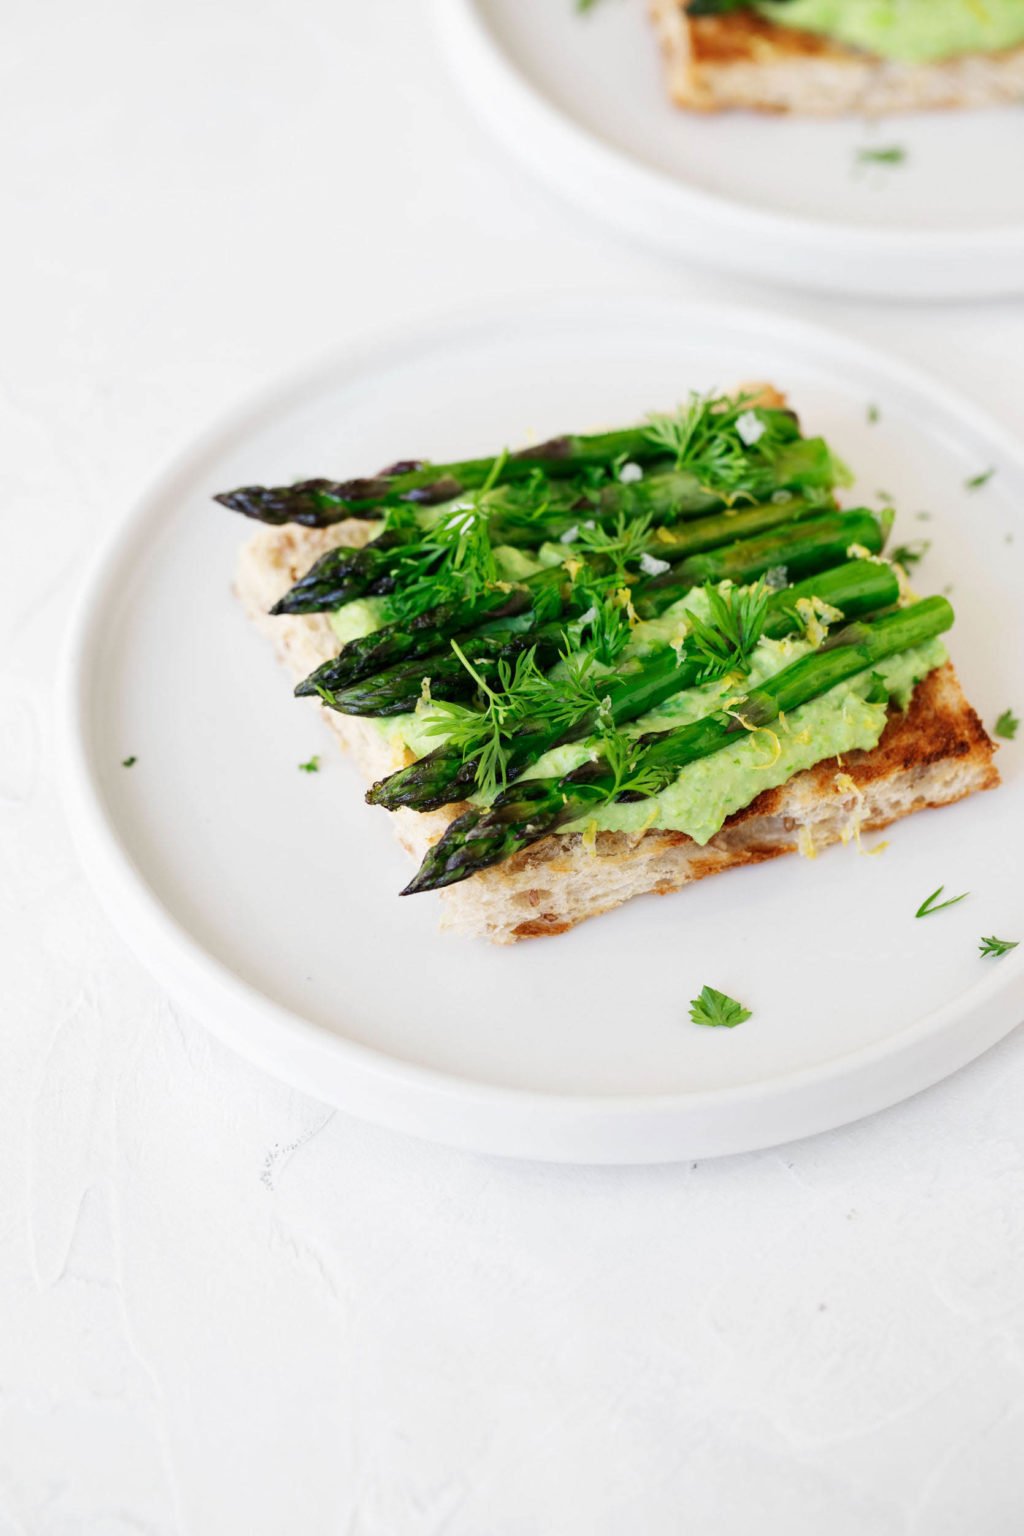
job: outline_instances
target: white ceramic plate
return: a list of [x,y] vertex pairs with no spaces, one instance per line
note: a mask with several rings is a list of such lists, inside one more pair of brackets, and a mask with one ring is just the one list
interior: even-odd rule
[[[636,237],[716,267],[799,286],[886,296],[969,297],[1024,292],[1024,115],[1019,108],[896,116],[876,124],[731,114],[702,117],[671,106],[645,0],[603,0],[582,16],[571,0],[441,0],[439,11],[453,77],[485,123],[531,170],[566,197]],[[859,152],[893,146],[906,151],[898,166],[860,164]]]
[[[1003,789],[896,826],[881,857],[860,857],[850,848],[730,874],[666,899],[644,899],[562,937],[502,949],[436,934],[436,897],[397,899],[410,868],[381,812],[364,807],[356,772],[334,752],[314,703],[292,699],[290,684],[231,596],[232,567],[251,526],[210,502],[211,492],[245,483],[361,472],[404,455],[463,456],[560,430],[629,421],[699,388],[769,377],[787,390],[809,429],[823,432],[863,475],[851,497],[887,492],[902,510],[896,536],[936,541],[919,572],[922,591],[953,586],[959,621],[951,644],[968,693],[989,724],[1007,705],[1024,706],[1024,465],[1017,449],[971,407],[905,368],[830,334],[753,312],[595,299],[468,318],[350,353],[222,427],[157,483],[118,533],[88,584],[71,629],[62,689],[63,767],[71,819],[87,868],[116,922],[163,983],[241,1053],[327,1101],[398,1128],[479,1150],[540,1158],[630,1162],[725,1153],[803,1136],[890,1104],[947,1074],[1000,1038],[1024,1015],[1024,947],[998,962],[978,958],[979,935],[1024,936],[1019,857],[1024,821],[1024,741],[1002,752]],[[706,982],[745,1000],[755,1015],[731,1032],[691,1025],[687,1005]],[[971,899],[924,922],[913,919],[920,901],[941,882]],[[964,480],[994,465],[998,473],[972,494]],[[307,776],[296,765],[320,751],[324,771]]]

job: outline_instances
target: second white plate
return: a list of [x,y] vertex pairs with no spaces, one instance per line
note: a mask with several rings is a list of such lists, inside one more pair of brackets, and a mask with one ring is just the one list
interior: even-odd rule
[[[453,76],[485,123],[533,172],[574,202],[632,235],[706,264],[796,286],[895,297],[977,297],[1024,292],[1024,116],[1019,107],[899,116],[875,124],[730,113],[708,117],[680,111],[668,100],[661,60],[643,0],[604,0],[583,16],[571,0],[441,0],[440,13]],[[860,152],[895,147],[903,154],[899,164],[864,164]]]
[[[347,476],[412,453],[449,458],[560,431],[634,420],[697,389],[768,377],[789,392],[809,431],[822,432],[863,476],[852,496],[897,501],[897,537],[934,540],[919,576],[922,592],[952,586],[958,621],[950,643],[967,692],[989,724],[1010,704],[1024,713],[1024,469],[1017,449],[961,400],[849,341],[758,313],[605,298],[464,318],[347,353],[314,377],[282,388],[199,445],[138,504],[89,583],[70,634],[62,698],[63,762],[69,812],[87,867],[117,923],[158,976],[234,1048],[325,1100],[398,1128],[487,1152],[626,1163],[760,1147],[836,1125],[906,1096],[974,1057],[1024,1016],[1024,947],[998,962],[978,958],[979,936],[1024,937],[1018,852],[1024,832],[1024,742],[1002,751],[1003,789],[897,825],[881,858],[839,848],[811,863],[795,857],[727,875],[666,899],[646,898],[564,936],[503,949],[438,935],[436,897],[397,898],[411,870],[382,813],[365,807],[358,775],[334,752],[315,703],[292,699],[290,683],[231,595],[232,568],[251,526],[210,501],[215,490],[318,473]],[[702,1029],[688,1021],[688,1003],[706,982],[743,999],[755,1015],[735,1031]],[[918,903],[941,883],[972,898],[924,922],[913,919]],[[992,466],[996,475],[972,494],[965,480]],[[324,758],[319,775],[297,771],[314,751]]]

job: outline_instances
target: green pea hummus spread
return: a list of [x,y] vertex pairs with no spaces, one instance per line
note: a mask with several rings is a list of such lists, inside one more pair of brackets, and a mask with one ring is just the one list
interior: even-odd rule
[[820,34],[850,46],[888,58],[913,63],[935,62],[967,54],[995,52],[1024,44],[1024,0],[753,0],[753,8],[777,24]]

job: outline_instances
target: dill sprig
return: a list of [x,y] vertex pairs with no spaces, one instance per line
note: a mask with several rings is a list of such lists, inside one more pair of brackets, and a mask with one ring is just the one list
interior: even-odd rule
[[454,703],[434,704],[435,717],[426,728],[430,734],[442,735],[463,754],[464,760],[477,759],[475,785],[480,795],[489,800],[508,785],[509,740],[515,731],[527,724],[531,730],[567,731],[587,712],[602,710],[601,676],[595,672],[593,655],[565,655],[564,666],[557,678],[542,672],[537,663],[535,647],[518,655],[514,665],[503,659],[498,666],[499,686],[490,686],[454,640],[451,647],[476,683],[483,701],[481,709],[473,709]]
[[706,621],[693,612],[687,614],[688,630],[685,646],[688,654],[703,663],[699,681],[705,683],[718,679],[731,672],[749,672],[753,652],[760,640],[768,610],[769,592],[764,580],[760,580],[755,584],[745,588],[733,587],[724,592],[709,582],[704,588],[711,617]]
[[438,604],[459,598],[470,601],[498,581],[498,570],[491,541],[485,509],[477,506],[462,504],[452,507],[398,564],[396,589],[387,599],[389,615],[395,621],[411,620]]
[[657,794],[665,785],[664,769],[651,763],[644,767],[641,762],[645,744],[641,737],[629,737],[620,731],[612,730],[604,735],[601,742],[602,755],[615,780],[605,791],[604,800],[610,801],[627,796],[646,798]]
[[915,918],[922,918],[959,903],[970,893],[966,892],[941,902],[936,899],[944,892],[944,884],[937,888],[922,903],[915,914]]
[[607,667],[614,666],[631,637],[633,612],[629,587],[585,572],[574,583],[575,603],[583,610],[577,622],[579,626],[579,643],[582,651]]
[[401,558],[396,569],[396,590],[387,598],[390,617],[396,621],[409,621],[438,604],[451,600],[472,600],[497,583],[499,574],[490,537],[488,497],[499,479],[508,457],[507,450],[494,460],[488,477],[473,498],[455,503]]
[[1018,947],[1020,941],[1006,941],[993,936],[986,938],[982,938],[979,945],[981,957],[1002,957],[1014,948]]
[[574,545],[581,546],[588,556],[596,556],[608,561],[619,583],[625,580],[627,568],[638,563],[650,541],[652,522],[650,513],[633,518],[620,510],[612,526],[604,527],[588,522],[581,525],[576,531]]
[[677,469],[689,469],[698,479],[702,487],[722,497],[730,505],[741,499],[755,501],[765,488],[766,476],[782,445],[792,441],[796,431],[791,417],[779,410],[767,411],[753,404],[755,395],[733,397],[693,394],[675,413],[652,415],[648,429],[649,439],[673,458]]

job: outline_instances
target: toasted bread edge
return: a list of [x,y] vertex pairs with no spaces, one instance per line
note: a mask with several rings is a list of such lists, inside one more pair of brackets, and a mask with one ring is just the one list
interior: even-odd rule
[[691,111],[708,112],[738,109],[819,116],[855,114],[875,116],[904,111],[979,107],[1018,102],[1024,97],[1024,46],[981,55],[971,54],[935,63],[913,64],[874,55],[743,12],[714,17],[688,17],[684,0],[650,0],[650,12],[664,54],[670,95],[676,104]]

